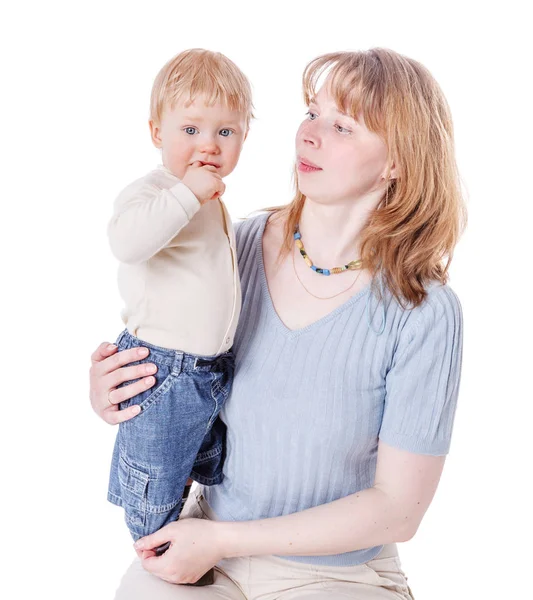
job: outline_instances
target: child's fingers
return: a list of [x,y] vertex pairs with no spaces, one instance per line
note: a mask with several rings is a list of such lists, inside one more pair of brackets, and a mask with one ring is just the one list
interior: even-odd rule
[[216,191],[211,198],[211,200],[215,200],[216,199],[221,198],[224,192],[224,190],[220,190],[222,191]]

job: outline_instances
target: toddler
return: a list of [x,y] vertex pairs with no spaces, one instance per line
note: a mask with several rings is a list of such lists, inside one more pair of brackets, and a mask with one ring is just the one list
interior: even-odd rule
[[[135,541],[177,519],[188,494],[190,477],[203,485],[214,485],[221,482],[226,427],[217,416],[229,394],[233,378],[234,358],[231,349],[241,306],[241,292],[237,266],[235,240],[231,219],[221,198],[225,190],[223,178],[235,169],[253,115],[250,84],[235,64],[222,54],[193,48],[172,58],[158,73],[152,88],[149,123],[152,141],[162,154],[162,165],[126,187],[116,199],[108,231],[112,252],[120,262],[118,280],[125,307],[121,315],[126,327],[116,341],[119,350],[141,346],[149,348],[149,357],[138,362],[156,364],[155,386],[120,404],[121,410],[137,403],[140,414],[120,424],[113,454],[108,494],[109,501],[124,508],[127,525]],[[212,582],[212,569],[197,585]],[[169,544],[164,544],[157,553],[165,552]]]

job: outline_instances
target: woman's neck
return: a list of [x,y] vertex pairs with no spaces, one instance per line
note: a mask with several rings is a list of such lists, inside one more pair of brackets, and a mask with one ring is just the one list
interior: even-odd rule
[[368,220],[371,210],[356,203],[334,206],[316,203],[309,199],[306,199],[299,222],[300,231],[306,251],[317,266],[328,268],[342,265],[359,258],[359,242],[360,234]]

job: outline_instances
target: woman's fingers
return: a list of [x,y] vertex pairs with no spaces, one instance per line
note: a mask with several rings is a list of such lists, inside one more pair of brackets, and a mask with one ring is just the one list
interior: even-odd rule
[[100,415],[103,420],[109,424],[114,425],[121,423],[130,419],[140,413],[140,408],[137,404],[121,411],[117,405],[111,405],[105,409],[101,415]]
[[[108,399],[111,404],[116,405],[137,395],[154,385],[156,379],[152,376],[146,376],[146,365],[138,365],[134,367],[124,368],[117,372],[110,375],[109,377],[113,376],[117,377],[118,382],[109,386],[109,390]],[[134,383],[115,389],[119,383],[139,378],[143,378]]]
[[100,361],[93,364],[93,369],[101,375],[106,375],[132,362],[146,358],[149,353],[148,349],[143,347],[137,347],[117,352]]
[[91,356],[91,363],[93,364],[98,363],[115,353],[117,349],[117,346],[113,344],[106,342],[102,342],[96,350]]
[[[126,409],[120,410],[118,405],[122,402],[131,398],[152,387],[155,383],[155,376],[143,377],[143,378],[136,382],[117,389],[110,389],[106,399],[107,403],[101,416],[108,424],[117,424],[130,419],[139,414],[140,408],[137,404]],[[138,365],[133,367],[125,368],[120,369],[117,373],[130,371],[134,375],[121,378],[125,381],[142,376],[137,372],[144,369],[147,365]]]
[[[93,410],[104,420],[110,424],[117,424],[132,418],[139,412],[139,407],[133,406],[121,411],[118,405],[122,402],[153,386],[155,382],[153,375],[157,370],[154,365],[143,363],[129,367],[123,366],[148,357],[149,351],[145,348],[134,348],[118,352],[115,344],[102,343],[91,356],[90,381],[90,399]],[[136,379],[140,380],[132,384],[116,389],[122,383]]]

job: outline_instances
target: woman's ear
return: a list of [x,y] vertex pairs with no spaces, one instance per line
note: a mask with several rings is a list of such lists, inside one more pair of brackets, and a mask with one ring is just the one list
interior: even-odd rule
[[161,129],[159,125],[155,123],[155,121],[149,119],[149,124],[152,142],[156,148],[160,149],[162,146],[161,133]]
[[395,180],[397,177],[397,171],[394,161],[390,167],[390,170],[387,168],[383,173],[381,177],[382,181],[389,180],[387,181]]

